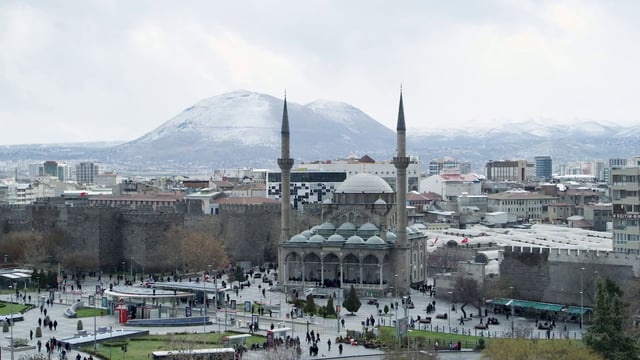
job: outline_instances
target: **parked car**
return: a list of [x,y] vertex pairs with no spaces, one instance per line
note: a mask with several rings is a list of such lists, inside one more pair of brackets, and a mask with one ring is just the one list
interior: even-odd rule
[[374,299],[369,299],[367,303],[369,305],[377,305],[379,304],[377,299],[373,298]]

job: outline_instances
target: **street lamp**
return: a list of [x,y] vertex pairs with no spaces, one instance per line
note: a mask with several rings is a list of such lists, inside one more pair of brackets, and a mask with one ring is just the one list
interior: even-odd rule
[[[122,261],[122,269],[123,267],[122,274],[122,278],[124,282],[125,276],[125,268],[126,262],[124,261]],[[126,285],[126,282],[125,283]]]
[[580,328],[581,330],[583,326],[584,308],[583,295],[584,291],[583,287],[584,273],[585,268],[583,267],[581,267],[581,283],[580,288],[581,308],[581,313],[580,324]]
[[130,277],[132,281],[134,280],[133,275],[133,256],[131,256],[130,269]]
[[203,330],[204,338],[203,342],[206,346],[206,327],[207,309],[207,305],[206,307],[207,302],[206,283],[206,279],[205,281],[206,276],[206,272],[203,272],[203,277],[202,281],[203,285],[203,303],[202,303],[204,308],[203,323]]
[[398,310],[397,291],[397,281],[398,275],[394,273],[394,282],[395,302],[395,322],[396,336],[398,339],[398,344],[400,347],[400,340],[401,342],[398,320],[398,314],[399,308]]
[[512,320],[511,323],[511,338],[513,338],[515,337],[514,330],[514,318],[515,312],[514,314],[513,297],[513,291],[514,287],[512,286],[509,287],[512,299],[505,305],[510,306]]
[[[448,306],[448,319],[449,333],[451,333],[451,306]],[[448,291],[450,302],[453,303],[453,291]]]

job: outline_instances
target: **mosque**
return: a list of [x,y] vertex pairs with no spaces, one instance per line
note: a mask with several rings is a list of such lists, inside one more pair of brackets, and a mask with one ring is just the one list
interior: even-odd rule
[[[291,235],[291,200],[289,191],[281,191],[281,235],[278,250],[279,279],[285,287],[310,287],[349,288],[353,285],[359,293],[377,296],[390,293],[399,295],[408,293],[411,284],[422,284],[426,279],[426,265],[428,236],[415,226],[408,226],[406,208],[407,180],[407,167],[410,161],[406,154],[406,132],[402,94],[400,98],[397,125],[397,151],[393,161],[396,171],[396,192],[392,189],[386,181],[376,175],[361,173],[349,177],[335,188],[332,199],[322,204],[323,223],[295,235]],[[289,141],[290,137],[286,98],[285,96],[281,132],[281,157],[277,160],[281,171],[281,189],[290,189],[290,178],[293,161],[289,152]]]

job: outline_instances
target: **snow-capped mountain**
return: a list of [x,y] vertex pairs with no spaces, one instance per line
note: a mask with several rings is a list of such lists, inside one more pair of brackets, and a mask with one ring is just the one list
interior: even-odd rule
[[[165,160],[197,162],[229,166],[235,164],[246,166],[263,166],[275,164],[280,148],[280,130],[284,100],[268,95],[241,90],[202,100],[140,138],[115,148],[111,156],[118,158],[128,156],[145,161],[160,161]],[[393,150],[394,132],[353,106],[341,102],[316,101],[304,106],[288,101],[288,113],[291,132],[291,153],[294,158],[306,160],[331,159],[349,154],[355,150],[373,155],[391,154]]]
[[[0,147],[0,160],[98,160],[113,165],[108,167],[118,170],[122,164],[134,171],[161,167],[165,171],[234,167],[256,167],[277,169],[276,160],[279,156],[283,100],[269,95],[242,90],[216,96],[200,101],[141,137],[130,142],[108,146],[103,144],[21,145]],[[470,162],[474,171],[481,172],[487,160],[510,159],[532,159],[538,155],[550,155],[555,163],[577,160],[628,158],[639,154],[640,142],[640,126],[626,127],[601,121],[584,120],[579,122],[544,118],[504,125],[497,128],[416,130],[412,128],[411,114],[407,114],[407,150],[410,155],[420,157],[424,169],[429,160],[446,156]],[[288,107],[291,136],[291,155],[299,166],[302,162],[368,155],[379,161],[391,160],[395,150],[395,131],[384,126],[357,108],[342,102],[318,100],[305,105],[288,102]]]

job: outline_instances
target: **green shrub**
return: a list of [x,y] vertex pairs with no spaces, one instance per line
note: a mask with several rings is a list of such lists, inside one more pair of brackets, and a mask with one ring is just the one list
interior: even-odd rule
[[3,332],[9,332],[9,325],[7,321],[4,321],[3,324]]
[[83,324],[82,320],[78,320],[77,323],[77,329],[78,331],[83,330]]
[[484,350],[485,348],[485,340],[483,338],[479,338],[477,343],[475,347],[475,350]]
[[37,327],[35,333],[36,338],[38,338],[42,337],[42,332],[41,327]]

